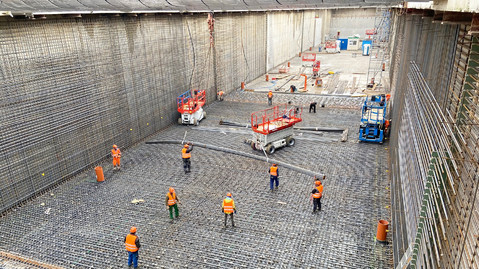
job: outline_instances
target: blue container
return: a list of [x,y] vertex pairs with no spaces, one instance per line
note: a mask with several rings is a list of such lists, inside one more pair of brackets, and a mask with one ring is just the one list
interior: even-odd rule
[[347,50],[348,41],[347,37],[346,39],[338,39],[341,41],[340,46],[340,50]]

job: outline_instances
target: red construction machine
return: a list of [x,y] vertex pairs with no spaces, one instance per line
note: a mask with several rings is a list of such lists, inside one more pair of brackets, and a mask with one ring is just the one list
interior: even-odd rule
[[295,146],[295,140],[293,137],[293,125],[302,121],[302,108],[293,106],[289,107],[286,105],[280,105],[264,110],[252,113],[251,116],[251,125],[253,132],[253,138],[250,143],[252,148],[255,150],[263,150],[272,155],[277,149],[286,146]]
[[177,99],[177,109],[181,116],[178,120],[178,124],[189,124],[198,125],[201,120],[206,117],[206,113],[202,108],[205,103],[205,97],[206,93],[205,90],[190,90],[180,95]]

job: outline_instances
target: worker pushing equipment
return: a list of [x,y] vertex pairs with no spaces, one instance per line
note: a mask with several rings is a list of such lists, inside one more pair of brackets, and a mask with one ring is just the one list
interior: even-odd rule
[[119,170],[120,168],[120,164],[121,152],[119,148],[114,143],[113,148],[111,151],[111,154],[113,158],[113,168],[114,170],[117,169]]
[[267,96],[268,98],[268,105],[271,106],[272,105],[272,101],[273,95],[272,91],[269,91]]
[[178,208],[177,203],[181,203],[180,202],[175,192],[174,188],[170,187],[169,190],[169,191],[166,196],[166,206],[169,211],[169,215],[171,220],[173,220],[173,208],[175,211],[175,218],[178,218],[179,216],[179,212]]
[[278,169],[277,164],[273,163],[269,170],[270,178],[270,189],[271,193],[274,189],[273,188],[274,182],[276,182],[275,189],[278,189],[279,183],[279,178],[278,180],[279,174],[279,173]]
[[[321,211],[321,199],[323,191],[323,186],[320,180],[315,177],[315,187],[312,191],[311,199],[313,200],[313,214],[316,213],[316,209],[318,212]],[[324,181],[325,177],[325,175],[323,178]]]
[[182,151],[182,156],[184,167],[185,174],[190,172],[191,163],[190,159],[191,157],[191,152],[193,149],[193,144],[191,143],[186,143],[183,148]]
[[236,214],[236,209],[234,201],[232,198],[232,194],[231,193],[227,193],[227,197],[223,200],[222,207],[222,211],[223,211],[225,215],[224,224],[225,229],[227,225],[227,220],[228,216],[230,216],[232,225],[232,227],[235,227],[233,215],[233,213]]
[[135,227],[131,227],[130,232],[125,238],[124,241],[125,247],[128,253],[128,267],[130,267],[133,265],[134,268],[138,268],[138,251],[141,246],[140,243],[139,238],[136,234],[137,228]]

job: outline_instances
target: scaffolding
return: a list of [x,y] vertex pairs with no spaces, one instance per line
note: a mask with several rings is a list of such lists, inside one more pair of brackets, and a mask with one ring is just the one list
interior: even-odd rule
[[385,63],[388,58],[388,49],[390,26],[390,12],[389,8],[381,7],[376,9],[376,11],[374,35],[372,35],[372,41],[369,62],[368,74],[367,79],[368,83],[375,84],[379,86],[381,85],[382,75],[383,71],[385,71]]

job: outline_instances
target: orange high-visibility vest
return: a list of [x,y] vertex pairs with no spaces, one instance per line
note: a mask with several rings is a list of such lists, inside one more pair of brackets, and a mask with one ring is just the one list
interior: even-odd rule
[[113,149],[111,150],[112,154],[112,156],[117,158],[120,157],[121,157],[121,153],[119,148],[115,149],[117,150]]
[[135,242],[137,238],[137,236],[132,234],[128,234],[126,237],[125,246],[126,250],[131,252],[135,252],[138,251],[138,247],[136,246]]
[[176,204],[176,195],[175,193],[171,194],[172,193],[168,192],[167,195],[169,199],[168,200],[168,205],[171,206],[175,204]]
[[319,185],[321,186],[317,186],[316,188],[318,191],[318,192],[313,194],[313,198],[321,198],[322,196],[323,189],[323,185]]
[[226,198],[225,200],[224,198],[223,205],[223,209],[224,213],[225,213],[229,214],[234,212],[233,201],[233,199],[229,198],[231,199]]
[[274,166],[270,167],[270,174],[273,176],[277,176],[277,171],[278,167]]
[[182,151],[182,158],[191,158],[191,153],[187,153],[186,150],[187,152],[187,148],[183,148]]
[[272,98],[273,94],[272,92],[268,92],[268,98]]

